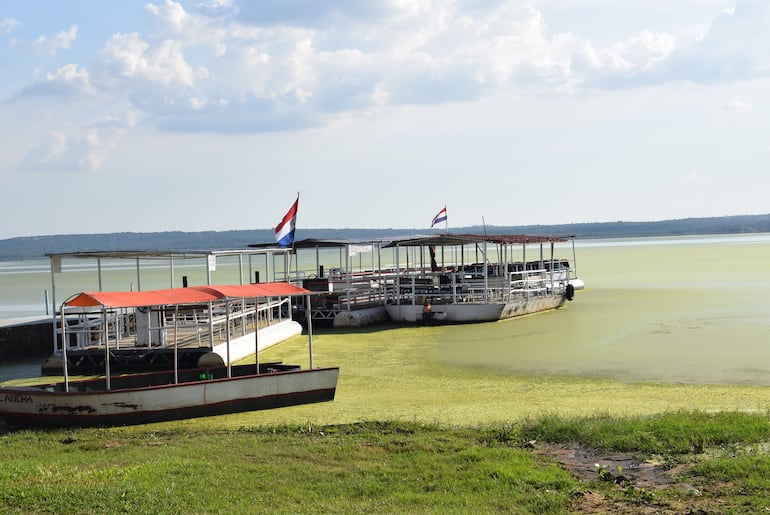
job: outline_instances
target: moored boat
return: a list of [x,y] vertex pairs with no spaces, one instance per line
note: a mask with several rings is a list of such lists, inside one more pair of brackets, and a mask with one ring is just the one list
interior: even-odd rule
[[227,375],[227,368],[181,370],[175,383],[171,372],[159,372],[112,377],[108,389],[104,378],[24,387],[0,387],[0,417],[6,425],[13,427],[49,427],[129,425],[275,408],[293,405],[334,400],[339,368],[318,368],[307,370],[279,365],[268,367],[261,366],[258,375],[254,365],[231,366],[231,376]]
[[[500,320],[559,308],[573,299],[576,291],[584,288],[584,282],[576,276],[574,237],[515,235],[444,234],[372,241],[304,240],[295,243],[297,253],[296,268],[289,273],[289,280],[312,290],[314,295],[305,307],[316,321],[331,321],[336,326],[353,326],[388,321],[403,323],[461,323]],[[300,269],[298,263],[307,264],[309,260],[300,254],[309,250],[316,252],[316,269]],[[571,252],[572,262],[564,256],[556,256],[558,252]],[[322,251],[327,261],[322,262]],[[332,261],[337,255],[339,262]]]
[[[398,253],[412,251],[421,261],[407,268],[390,289],[385,308],[390,319],[397,322],[420,323],[460,323],[494,321],[560,308],[568,301],[573,300],[576,287],[582,288],[583,284],[574,277],[568,260],[555,257],[555,245],[569,242],[566,238],[548,236],[504,235],[442,234],[394,241],[389,245],[396,246]],[[527,256],[527,245],[536,245],[539,250],[534,259]],[[519,247],[520,253],[515,253],[515,247]]]
[[[259,363],[259,331],[254,331],[249,338],[252,352],[256,357],[254,365],[235,365],[234,340],[231,336],[238,324],[244,322],[245,313],[232,307],[252,305],[256,316],[261,299],[308,296],[310,291],[287,283],[265,283],[261,284],[212,286],[136,292],[88,292],[71,296],[61,307],[61,346],[64,381],[30,386],[0,386],[0,419],[11,426],[72,426],[133,424],[272,408],[305,403],[334,400],[339,371],[337,367],[314,368],[312,351],[312,321],[308,322],[309,368],[277,363]],[[197,333],[185,330],[185,317],[193,312],[209,324],[214,316],[221,316],[225,342],[224,359],[213,351],[201,357],[196,368],[180,368],[176,359],[173,370],[139,374],[113,375],[110,366],[112,353],[121,345],[132,345],[150,338],[151,333],[162,334],[165,342],[176,350],[185,337]],[[99,332],[88,337],[96,337],[104,355],[105,377],[71,382],[69,377],[67,352],[71,345],[67,319],[76,313],[82,319],[93,321]],[[149,316],[149,323],[138,323],[143,316]],[[155,325],[162,315],[163,325]]]
[[[195,368],[202,358],[210,360],[212,352],[224,359],[229,351],[234,362],[255,352],[252,343],[257,326],[259,331],[259,347],[263,349],[301,334],[302,326],[292,319],[292,302],[289,296],[275,295],[226,303],[217,301],[210,309],[207,305],[181,305],[176,312],[168,307],[140,307],[127,314],[113,309],[106,318],[91,313],[72,310],[64,319],[53,313],[53,354],[42,363],[41,371],[45,375],[62,375],[62,325],[67,333],[67,357],[70,374],[104,374],[106,366],[103,341],[107,332],[116,341],[110,352],[111,372],[139,372],[172,370],[176,364],[182,368]],[[132,291],[151,281],[156,288],[168,281],[172,290],[180,280],[187,292],[202,286],[188,286],[188,282],[204,282],[206,288],[214,284],[215,274],[228,275],[231,281],[236,270],[241,286],[253,277],[254,285],[264,279],[273,283],[282,282],[276,277],[274,264],[288,259],[288,249],[271,248],[266,250],[132,251],[90,251],[49,254],[51,265],[51,289],[54,305],[62,289],[57,282],[72,283],[64,280],[71,270],[93,271],[100,291],[103,285],[131,278],[130,268],[135,268],[135,282],[128,283]],[[179,345],[170,345],[174,335]],[[79,290],[64,291],[67,296]],[[229,310],[229,318],[224,316],[224,309]],[[227,334],[225,321],[232,331]]]

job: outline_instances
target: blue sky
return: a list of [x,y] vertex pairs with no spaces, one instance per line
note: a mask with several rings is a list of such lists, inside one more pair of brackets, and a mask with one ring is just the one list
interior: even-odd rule
[[770,95],[770,3],[763,0],[532,0],[250,1],[222,0],[117,2],[9,0],[0,4],[0,174],[2,189],[0,238],[53,234],[273,228],[300,192],[298,229],[331,227],[427,229],[434,214],[447,205],[449,228],[475,224],[504,225],[651,220],[770,212]]

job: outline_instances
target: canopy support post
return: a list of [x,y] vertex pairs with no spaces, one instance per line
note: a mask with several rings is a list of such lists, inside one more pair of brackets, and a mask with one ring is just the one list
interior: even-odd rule
[[[309,358],[309,368],[313,370],[313,352],[312,329],[312,310],[308,309],[307,308],[306,313],[308,332]],[[305,305],[310,307],[310,294],[305,294]]]
[[225,300],[226,318],[226,344],[227,366],[227,377],[230,378],[231,376],[231,356],[230,347],[231,343],[230,316],[230,305],[229,300]]
[[140,259],[137,255],[136,260],[136,266],[137,286],[137,291],[142,291],[141,282],[140,261]]
[[[61,268],[61,257],[52,255],[49,258],[50,264],[51,286],[51,304],[53,313],[52,320],[53,352],[55,353],[57,349],[56,304],[56,291],[55,276],[56,270]],[[62,310],[63,312],[63,305]]]
[[111,391],[110,368],[110,361],[109,342],[108,338],[107,317],[107,313],[106,308],[102,307],[102,314],[103,334],[105,349],[105,373],[106,387],[107,391]]
[[578,277],[577,266],[576,261],[575,240],[575,235],[571,236],[572,249],[573,257],[573,263],[574,278],[577,279]]
[[67,349],[66,341],[67,336],[66,331],[66,316],[64,310],[64,305],[62,305],[60,310],[61,322],[62,350],[63,368],[64,380],[65,392],[69,392],[68,364]]
[[179,360],[178,351],[178,331],[179,309],[179,305],[176,303],[174,313],[174,382],[176,385],[179,381],[178,372],[178,358]]
[[259,355],[259,337],[258,333],[259,329],[259,302],[257,298],[255,298],[255,313],[254,324],[255,346],[255,362],[256,372],[257,376],[260,372]]

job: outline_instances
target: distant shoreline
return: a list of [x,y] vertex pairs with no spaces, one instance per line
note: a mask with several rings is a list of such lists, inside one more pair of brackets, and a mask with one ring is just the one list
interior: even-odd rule
[[[0,240],[0,260],[43,257],[47,254],[96,250],[186,250],[243,248],[251,244],[274,242],[274,229],[244,230],[188,232],[176,231],[141,233],[128,232],[101,234],[77,234],[19,237]],[[567,235],[582,239],[701,235],[763,233],[770,232],[770,214],[701,218],[693,218],[645,222],[603,222],[548,225],[506,226],[482,226],[450,227],[451,233],[496,234]],[[400,237],[406,235],[438,233],[442,231],[427,229],[333,229],[329,228],[309,229],[297,227],[297,238],[336,239],[364,240],[377,238]]]

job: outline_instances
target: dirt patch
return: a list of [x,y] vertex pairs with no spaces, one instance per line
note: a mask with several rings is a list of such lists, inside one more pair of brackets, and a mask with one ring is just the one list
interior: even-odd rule
[[[632,484],[638,488],[654,488],[667,487],[673,485],[677,476],[685,470],[683,465],[673,469],[662,461],[651,460],[642,462],[630,455],[619,453],[603,453],[590,449],[538,445],[536,448],[539,453],[550,457],[582,481],[591,481],[603,479],[621,483]],[[599,474],[600,469],[604,471],[603,477]]]
[[[582,482],[595,485],[599,481],[611,485],[609,489],[599,488],[602,492],[586,490],[577,495],[573,501],[573,510],[582,513],[708,513],[708,499],[702,498],[698,489],[686,482],[680,480],[682,474],[693,466],[688,464],[669,464],[662,460],[650,460],[642,461],[631,455],[620,453],[605,453],[592,449],[537,444],[534,449],[539,455],[547,456]],[[664,489],[677,491],[673,501],[671,496],[666,496],[668,500],[660,499],[657,494]]]

